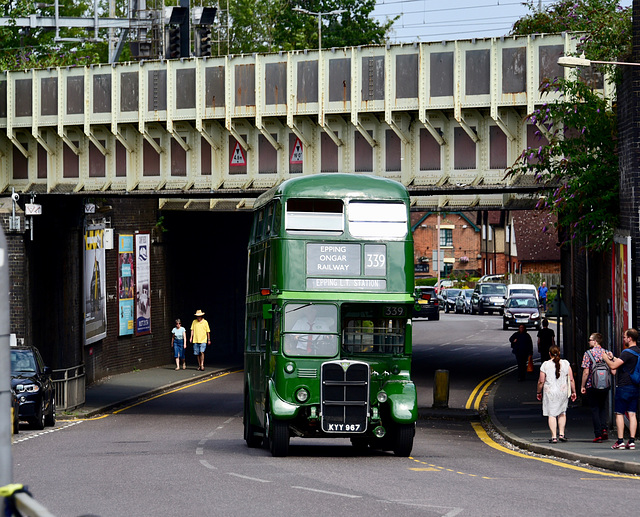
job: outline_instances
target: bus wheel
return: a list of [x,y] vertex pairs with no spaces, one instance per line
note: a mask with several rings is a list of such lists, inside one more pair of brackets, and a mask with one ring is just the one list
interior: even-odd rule
[[393,451],[396,456],[407,457],[410,455],[413,446],[413,442],[415,431],[415,426],[412,424],[405,424],[401,425],[398,425],[395,432],[395,439],[393,447]]
[[256,434],[256,426],[252,425],[250,420],[249,401],[247,396],[244,407],[244,415],[243,419],[244,427],[244,438],[246,443],[249,448],[255,448],[259,447],[262,443],[262,437]]
[[288,455],[289,443],[290,439],[289,434],[289,427],[286,421],[278,420],[271,417],[269,419],[269,446],[272,456],[277,457],[284,457]]

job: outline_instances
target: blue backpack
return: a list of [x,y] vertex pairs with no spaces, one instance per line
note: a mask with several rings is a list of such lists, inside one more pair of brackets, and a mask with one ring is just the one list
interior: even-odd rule
[[630,349],[629,347],[627,350],[637,357],[636,365],[634,371],[630,373],[630,375],[631,379],[634,384],[640,384],[640,353]]

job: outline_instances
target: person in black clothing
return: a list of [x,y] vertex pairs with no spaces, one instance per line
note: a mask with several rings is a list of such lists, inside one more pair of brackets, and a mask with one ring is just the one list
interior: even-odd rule
[[533,354],[533,345],[531,337],[526,331],[526,327],[520,324],[518,332],[514,333],[509,339],[511,344],[512,352],[516,357],[518,376],[518,381],[524,381],[526,376],[526,371],[528,358]]
[[549,359],[549,350],[551,346],[555,346],[555,334],[553,330],[548,328],[549,324],[548,320],[545,317],[542,321],[543,328],[537,332],[537,348],[541,358],[541,364]]
[[[639,359],[636,353],[640,353],[637,344],[639,332],[633,328],[628,328],[623,335],[623,350],[618,358],[614,357],[611,351],[603,354],[603,358],[611,370],[617,370],[616,377],[615,404],[615,418],[618,439],[611,449],[635,449],[635,442],[637,427],[637,409],[640,396],[640,387],[632,381],[631,374],[634,370]],[[630,437],[626,445],[624,444],[625,414],[628,416]]]

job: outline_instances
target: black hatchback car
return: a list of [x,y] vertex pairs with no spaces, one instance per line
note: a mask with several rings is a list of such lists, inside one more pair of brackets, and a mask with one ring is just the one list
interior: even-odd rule
[[507,292],[507,288],[506,284],[500,283],[477,283],[471,298],[471,308],[472,314],[478,313],[481,315],[486,312],[490,313],[497,312],[503,314],[504,305]]
[[413,318],[427,318],[430,320],[439,320],[439,302],[435,287],[427,286],[416,286],[417,299],[413,314]]
[[37,429],[42,429],[46,426],[55,426],[56,412],[55,395],[50,368],[45,365],[38,350],[32,346],[12,346],[10,350],[11,364],[11,387],[18,399],[19,405],[19,420],[24,420]]

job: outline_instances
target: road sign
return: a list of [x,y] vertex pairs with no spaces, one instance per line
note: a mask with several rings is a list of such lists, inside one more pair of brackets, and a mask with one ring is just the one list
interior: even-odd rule
[[296,138],[290,158],[290,164],[303,164],[303,151],[302,144],[299,138]]
[[27,203],[25,205],[25,214],[28,215],[42,215],[42,205],[39,204]]
[[230,166],[246,166],[246,157],[244,151],[239,142],[236,142],[232,155],[230,163]]
[[549,308],[545,315],[545,316],[558,317],[558,316],[565,317],[569,316],[568,310],[563,300],[560,300],[560,303],[558,303],[558,300],[554,300],[549,304]]

